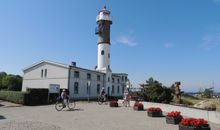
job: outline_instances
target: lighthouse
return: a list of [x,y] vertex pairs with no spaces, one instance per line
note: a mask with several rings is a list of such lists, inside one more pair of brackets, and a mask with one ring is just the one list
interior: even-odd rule
[[110,16],[110,11],[107,10],[105,5],[99,12],[96,18],[96,23],[98,24],[96,28],[96,33],[98,36],[98,62],[96,70],[101,71],[106,73],[107,71],[111,72],[110,65],[110,26],[112,23]]
[[99,12],[96,18],[97,27],[96,28],[96,35],[98,35],[98,61],[96,69],[98,71],[105,73],[104,86],[103,86],[107,92],[108,95],[112,95],[111,94],[114,90],[114,85],[113,87],[111,82],[112,80],[112,72],[110,66],[110,26],[112,23],[110,16],[110,11],[107,10],[105,5]]

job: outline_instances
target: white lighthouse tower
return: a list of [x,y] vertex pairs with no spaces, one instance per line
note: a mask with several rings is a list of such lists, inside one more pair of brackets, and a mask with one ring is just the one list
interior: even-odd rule
[[98,62],[96,70],[105,72],[109,70],[111,70],[110,67],[110,26],[112,23],[110,16],[110,11],[107,10],[105,5],[99,12],[97,18],[96,16],[96,21],[98,25],[98,27],[96,29],[96,33],[98,36]]
[[112,74],[110,66],[110,26],[112,23],[110,16],[110,11],[107,10],[105,5],[99,12],[96,18],[96,22],[98,25],[96,29],[96,33],[98,36],[98,61],[96,70],[99,71],[106,73],[106,82],[105,86],[108,92],[111,91],[111,76]]

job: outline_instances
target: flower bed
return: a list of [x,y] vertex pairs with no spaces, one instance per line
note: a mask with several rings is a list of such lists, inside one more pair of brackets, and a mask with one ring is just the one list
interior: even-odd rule
[[183,118],[179,126],[179,130],[211,130],[207,121],[203,119],[191,118]]
[[144,110],[144,107],[142,103],[136,102],[135,103],[133,107],[134,110],[140,111]]
[[173,111],[171,112],[169,112],[166,117],[166,123],[169,124],[179,124],[181,122],[182,118],[181,114],[180,113],[182,112]]
[[116,101],[111,101],[110,103],[110,107],[118,107],[118,102]]
[[153,117],[161,117],[162,115],[162,110],[158,107],[152,107],[147,109],[148,113],[148,116]]

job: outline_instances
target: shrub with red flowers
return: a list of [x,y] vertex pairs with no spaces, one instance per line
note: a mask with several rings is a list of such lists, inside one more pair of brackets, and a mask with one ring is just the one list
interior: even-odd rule
[[110,107],[118,107],[118,101],[114,100],[110,101]]
[[208,122],[205,120],[200,118],[196,119],[198,118],[182,118],[181,125],[195,127],[209,127]]
[[168,112],[167,116],[170,117],[181,117],[181,112],[177,111],[171,111],[173,112]]
[[143,104],[139,102],[135,102],[134,105],[134,107],[143,107]]
[[145,110],[144,109],[144,105],[141,103],[136,101],[134,104],[133,109],[139,111]]
[[171,124],[179,124],[180,123],[182,119],[181,112],[177,111],[171,111],[173,112],[168,112],[167,116],[166,117],[166,123]]
[[159,107],[151,107],[146,109],[149,111],[155,111],[159,112],[162,111]]

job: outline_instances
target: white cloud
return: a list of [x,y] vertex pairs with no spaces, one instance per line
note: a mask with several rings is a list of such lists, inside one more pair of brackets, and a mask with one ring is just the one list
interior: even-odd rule
[[215,33],[217,34],[208,35],[204,36],[202,40],[203,40],[203,43],[201,45],[204,49],[209,50],[210,50],[218,46],[219,44],[220,46],[220,33]]
[[174,44],[167,42],[169,43],[165,43],[164,46],[165,48],[169,49],[174,47]]
[[116,42],[119,43],[130,46],[136,46],[137,44],[134,40],[134,38],[130,36],[122,35],[116,38]]

